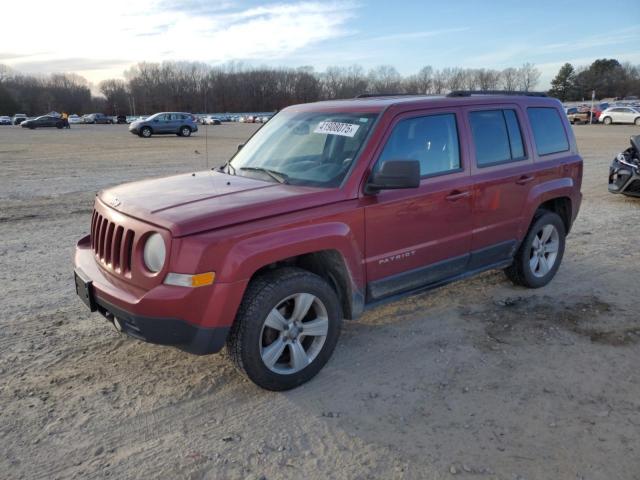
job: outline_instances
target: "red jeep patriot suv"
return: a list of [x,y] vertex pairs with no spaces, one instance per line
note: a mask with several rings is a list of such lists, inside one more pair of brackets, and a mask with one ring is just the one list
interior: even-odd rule
[[75,253],[75,290],[92,311],[98,310],[121,331],[144,341],[174,346],[199,355],[218,352],[226,342],[228,352],[241,371],[262,388],[288,390],[310,379],[325,365],[335,348],[343,318],[352,319],[379,303],[436,287],[490,269],[503,269],[514,283],[535,289],[549,283],[560,266],[567,236],[581,203],[582,161],[561,103],[537,93],[503,94],[480,92],[454,92],[446,97],[406,96],[365,96],[350,100],[313,103],[286,108],[256,132],[226,165],[214,170],[138,182],[107,189],[97,195],[89,234],[78,242]]

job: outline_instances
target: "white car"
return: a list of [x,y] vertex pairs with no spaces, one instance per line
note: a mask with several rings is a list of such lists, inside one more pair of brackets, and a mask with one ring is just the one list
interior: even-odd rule
[[600,115],[599,122],[604,123],[606,125],[610,125],[614,123],[629,124],[634,124],[640,126],[640,110],[635,108],[629,107],[615,106],[605,109]]
[[202,123],[206,125],[220,125],[221,123],[220,119],[216,117],[211,116],[207,116],[203,118]]
[[84,123],[84,122],[83,118],[75,114],[71,115],[69,115],[68,120],[69,124],[77,124]]

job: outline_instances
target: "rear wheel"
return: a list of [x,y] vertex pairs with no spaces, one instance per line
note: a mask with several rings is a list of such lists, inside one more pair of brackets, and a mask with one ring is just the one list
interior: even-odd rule
[[335,291],[318,275],[296,268],[286,268],[277,270],[254,279],[248,288],[227,341],[227,351],[239,370],[256,384],[265,389],[279,391],[291,389],[304,383],[316,375],[330,358],[338,339],[342,320],[342,311]]
[[140,131],[140,136],[144,138],[148,138],[152,136],[152,131],[150,127],[143,127]]
[[555,275],[560,265],[564,253],[566,232],[562,219],[556,213],[543,210],[535,219],[514,258],[513,264],[505,270],[507,277],[516,284],[531,288],[539,288],[549,283]]
[[603,119],[603,123],[606,125],[611,125],[612,123],[612,119],[610,117],[606,117]]
[[191,134],[191,130],[190,128],[185,126],[186,127],[181,127],[181,128],[178,135],[181,136],[185,137],[189,137]]

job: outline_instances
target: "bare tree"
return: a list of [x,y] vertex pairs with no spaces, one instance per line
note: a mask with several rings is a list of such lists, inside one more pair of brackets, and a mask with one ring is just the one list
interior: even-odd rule
[[518,83],[520,90],[527,92],[534,88],[537,84],[539,80],[541,73],[534,65],[529,63],[525,63],[518,71]]
[[401,85],[402,79],[399,73],[393,66],[387,65],[382,65],[372,69],[371,69],[368,76],[369,80],[369,87],[372,93],[396,93],[401,91]]
[[519,77],[518,73],[518,69],[511,67],[505,69],[501,72],[500,79],[501,85],[504,90],[509,91],[515,91],[518,87],[518,81]]

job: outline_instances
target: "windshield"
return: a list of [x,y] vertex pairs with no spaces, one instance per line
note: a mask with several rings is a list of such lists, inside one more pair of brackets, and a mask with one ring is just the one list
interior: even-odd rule
[[301,112],[291,112],[283,111],[267,122],[234,157],[227,168],[229,173],[271,181],[296,185],[314,186],[330,188],[339,186],[349,171],[368,134],[371,129],[377,114]]

